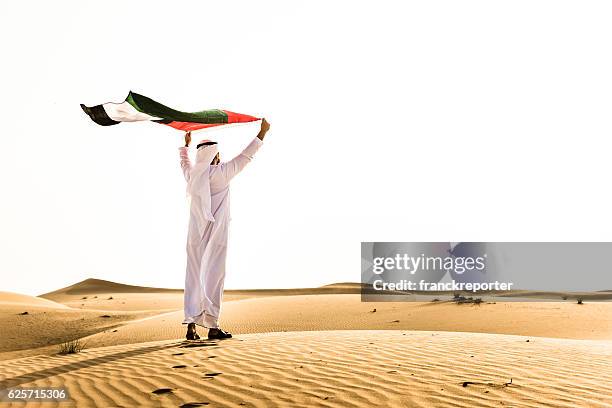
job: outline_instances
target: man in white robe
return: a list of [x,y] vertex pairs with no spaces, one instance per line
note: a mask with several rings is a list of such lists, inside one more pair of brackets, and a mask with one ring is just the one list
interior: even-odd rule
[[230,215],[229,206],[229,183],[252,159],[262,142],[270,126],[266,120],[262,119],[261,128],[258,135],[238,156],[227,162],[222,163],[215,142],[203,141],[197,145],[196,163],[192,166],[188,154],[188,148],[191,141],[190,131],[185,136],[185,146],[179,148],[182,171],[188,184],[188,193],[191,200],[187,248],[187,261],[184,302],[184,324],[188,325],[186,339],[191,340],[199,339],[196,329],[196,325],[209,328],[208,339],[230,338],[231,334],[220,329],[218,323],[221,307],[225,276],[225,266]]

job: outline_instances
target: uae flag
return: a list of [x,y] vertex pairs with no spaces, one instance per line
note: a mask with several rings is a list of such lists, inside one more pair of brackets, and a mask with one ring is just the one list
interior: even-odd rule
[[173,109],[142,95],[130,91],[125,101],[120,103],[107,103],[90,107],[80,104],[81,108],[96,123],[103,126],[115,125],[122,122],[151,121],[164,124],[183,131],[189,131],[235,123],[242,123],[256,121],[261,119],[253,116],[231,112],[226,110],[214,109],[195,112],[184,112]]

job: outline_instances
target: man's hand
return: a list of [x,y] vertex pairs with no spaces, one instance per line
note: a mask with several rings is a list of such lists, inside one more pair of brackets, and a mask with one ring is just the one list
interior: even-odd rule
[[257,136],[262,142],[266,134],[270,128],[270,124],[267,122],[265,118],[263,118],[261,122],[261,126],[259,134]]
[[261,127],[260,132],[265,133],[270,129],[270,125],[265,118],[263,118],[261,123]]
[[189,147],[189,146],[191,142],[191,131],[189,131],[185,133],[185,147]]

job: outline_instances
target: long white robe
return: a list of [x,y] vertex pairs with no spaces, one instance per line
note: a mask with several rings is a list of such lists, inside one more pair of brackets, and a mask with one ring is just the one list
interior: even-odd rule
[[[225,276],[225,269],[229,223],[230,217],[229,183],[252,159],[254,155],[263,143],[260,139],[255,138],[238,156],[227,162],[216,165],[210,166],[210,172],[211,210],[215,221],[206,223],[203,235],[199,234],[197,224],[194,215],[190,215],[187,245],[187,260],[184,301],[184,324],[191,323],[210,328],[218,328],[218,321],[221,309]],[[191,169],[191,164],[186,146],[179,148],[181,165],[185,179],[189,181]]]

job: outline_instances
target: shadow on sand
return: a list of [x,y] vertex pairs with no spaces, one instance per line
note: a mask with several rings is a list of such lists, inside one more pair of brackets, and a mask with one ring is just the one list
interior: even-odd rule
[[75,361],[67,364],[28,373],[15,377],[3,379],[0,383],[0,389],[4,389],[14,387],[23,384],[85,368],[126,358],[166,349],[181,347],[197,347],[217,345],[216,343],[209,341],[194,342],[180,341],[169,344],[149,346],[97,357],[86,360]]

